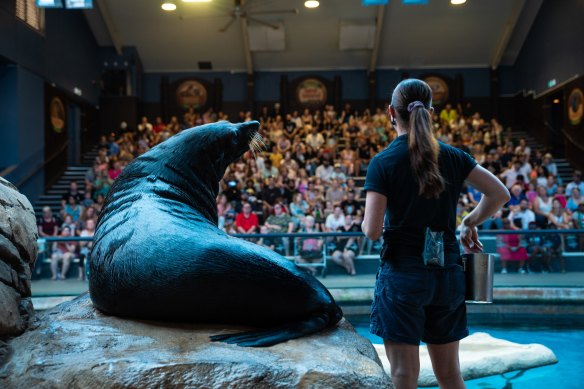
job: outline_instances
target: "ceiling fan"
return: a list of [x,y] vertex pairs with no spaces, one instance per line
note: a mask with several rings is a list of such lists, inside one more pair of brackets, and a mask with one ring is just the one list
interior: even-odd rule
[[[299,10],[295,8],[290,9],[270,10],[253,10],[254,6],[259,6],[261,2],[255,2],[251,0],[234,0],[234,9],[228,12],[228,14],[231,18],[228,23],[218,30],[221,32],[227,31],[234,22],[240,19],[246,19],[275,29],[279,29],[278,25],[261,20],[255,17],[261,15],[294,14],[298,14]],[[265,6],[266,2],[263,3]]]

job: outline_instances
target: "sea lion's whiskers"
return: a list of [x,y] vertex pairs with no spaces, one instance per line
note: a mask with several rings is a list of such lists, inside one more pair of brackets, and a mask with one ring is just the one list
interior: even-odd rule
[[257,153],[259,153],[265,149],[266,145],[262,137],[259,133],[255,133],[251,138],[249,141],[249,146],[254,158],[257,158]]

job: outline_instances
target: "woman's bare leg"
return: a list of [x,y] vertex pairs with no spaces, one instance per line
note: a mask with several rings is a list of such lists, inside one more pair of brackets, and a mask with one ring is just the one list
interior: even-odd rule
[[398,343],[387,340],[384,340],[384,345],[391,368],[391,376],[393,384],[396,389],[416,389],[420,367],[419,356],[419,346],[416,346],[403,343]]
[[428,344],[428,349],[434,372],[441,389],[462,389],[466,387],[461,374],[459,360],[459,341],[455,341],[447,344]]

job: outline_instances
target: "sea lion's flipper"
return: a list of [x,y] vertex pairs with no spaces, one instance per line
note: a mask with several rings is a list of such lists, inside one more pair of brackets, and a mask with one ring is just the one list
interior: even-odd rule
[[211,336],[211,341],[219,341],[244,347],[266,347],[311,334],[321,331],[329,325],[328,315],[324,314],[319,314],[303,321],[295,322],[274,328],[270,329],[229,334],[223,334]]

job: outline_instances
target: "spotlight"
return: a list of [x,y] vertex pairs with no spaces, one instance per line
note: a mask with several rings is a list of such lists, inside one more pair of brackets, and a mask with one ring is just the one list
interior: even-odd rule
[[451,4],[454,5],[460,5],[466,3],[466,0],[451,0]]
[[162,9],[166,11],[172,11],[176,10],[177,7],[175,3],[170,1],[165,1],[161,6]]
[[306,8],[315,8],[319,6],[319,1],[313,0],[306,0],[304,4]]

